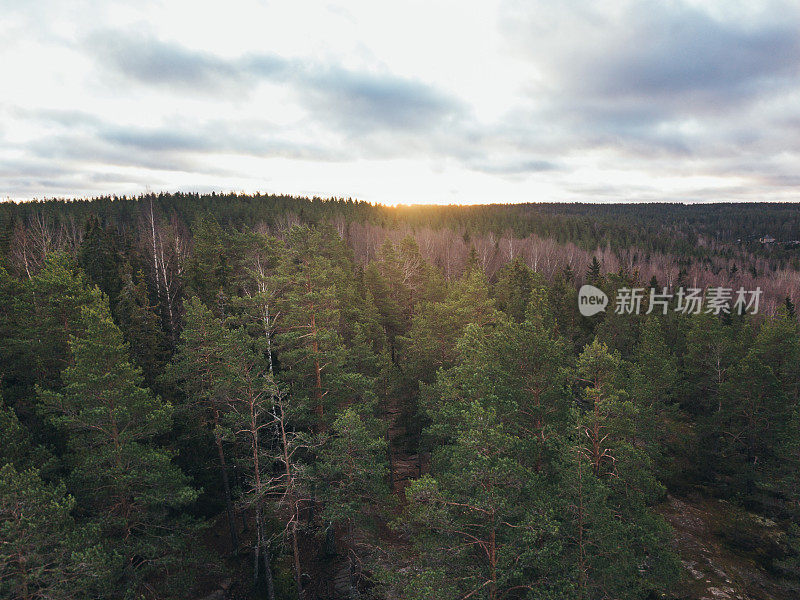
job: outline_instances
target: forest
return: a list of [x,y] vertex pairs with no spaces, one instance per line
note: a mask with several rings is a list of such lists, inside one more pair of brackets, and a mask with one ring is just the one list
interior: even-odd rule
[[[382,206],[351,200],[232,194],[150,194],[138,196],[0,204],[0,598],[32,599],[507,600],[790,599],[800,597],[800,327],[796,307],[800,294],[800,208],[791,204]],[[758,288],[764,292],[758,313],[681,311],[674,301],[654,311],[646,294],[639,314],[608,310],[586,318],[579,310],[578,289],[592,284],[613,299],[626,289]]]

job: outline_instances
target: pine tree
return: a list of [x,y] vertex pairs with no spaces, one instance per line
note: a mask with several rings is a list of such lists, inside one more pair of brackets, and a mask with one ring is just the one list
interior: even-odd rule
[[276,238],[247,231],[236,235],[234,239],[236,245],[233,253],[236,258],[234,282],[237,294],[231,298],[231,313],[233,321],[246,329],[258,347],[262,349],[267,358],[269,370],[273,374],[275,363],[274,351],[275,341],[275,333],[279,316],[279,297],[286,283],[280,268],[282,255],[286,252],[282,242]]
[[[141,371],[132,365],[121,333],[112,320],[107,306],[83,308],[82,315],[84,333],[70,339],[72,362],[63,372],[64,387],[59,391],[39,390],[39,402],[50,421],[67,435],[70,488],[100,528],[103,538],[124,560],[124,582],[127,590],[136,591],[149,576],[166,576],[187,551],[184,545],[187,534],[195,529],[186,519],[174,519],[169,510],[184,507],[195,500],[197,492],[190,487],[185,476],[172,462],[172,453],[156,445],[155,438],[170,430],[172,408],[143,388]],[[183,575],[177,571],[175,583]]]
[[[224,331],[219,335],[229,337],[232,343],[226,345],[226,397],[227,409],[224,416],[224,425],[233,441],[239,443],[242,450],[238,453],[237,462],[242,466],[247,478],[247,484],[242,497],[242,506],[254,512],[256,539],[254,549],[254,581],[258,580],[259,564],[263,564],[268,598],[274,600],[275,594],[268,537],[265,525],[264,505],[267,495],[276,492],[271,468],[276,459],[269,452],[271,437],[278,418],[276,402],[278,392],[268,368],[262,357],[252,350],[250,338],[242,328],[231,332]],[[225,328],[223,324],[218,322],[216,326]]]
[[[568,362],[563,341],[534,315],[519,324],[502,319],[491,331],[470,325],[457,345],[458,363],[443,376],[436,382],[440,393],[431,400],[438,406],[427,406],[428,411],[436,414],[438,419],[444,419],[452,404],[465,393],[462,388],[477,396],[484,398],[483,402],[495,410],[504,427],[529,442],[528,457],[535,470],[540,473],[551,460],[551,440],[558,437],[557,431],[563,431],[570,419],[566,393],[567,369]],[[442,434],[448,429],[445,425]]]
[[0,265],[0,303],[4,308],[0,313],[0,369],[0,382],[7,396],[15,400],[19,396],[24,396],[28,391],[24,385],[30,381],[30,366],[23,358],[23,347],[19,327],[21,316],[18,312],[22,307],[20,301],[23,285],[20,281],[10,275],[7,270]]
[[561,442],[558,432],[569,422],[569,410],[566,401],[563,345],[537,320],[520,324],[502,320],[490,331],[471,324],[458,344],[458,361],[452,369],[439,372],[434,394],[426,405],[431,424],[426,432],[436,440],[431,472],[408,487],[409,513],[420,557],[418,577],[410,584],[417,597],[425,597],[435,590],[442,598],[460,598],[469,595],[491,599],[525,591],[557,595],[566,591],[567,581],[559,573],[557,532],[559,527],[551,510],[553,462]]
[[[668,528],[650,507],[664,492],[654,476],[648,454],[634,442],[637,410],[620,387],[622,380],[621,360],[618,353],[611,353],[605,345],[596,340],[585,348],[577,362],[577,372],[582,389],[582,407],[578,418],[577,437],[565,453],[562,469],[563,484],[559,487],[567,504],[569,520],[563,525],[568,541],[566,561],[576,569],[576,597],[582,599],[610,597],[629,598],[645,598],[655,591],[667,589],[677,576],[677,561],[667,548]],[[642,563],[649,565],[644,573],[641,568]]]
[[616,450],[634,438],[635,408],[629,400],[626,393],[621,387],[621,358],[618,352],[610,352],[607,346],[596,339],[593,343],[587,346],[579,357],[577,365],[578,376],[582,386],[582,399],[583,409],[579,422],[579,429],[586,444],[582,450],[591,467],[591,472],[597,477],[604,477],[610,475],[618,465]]
[[225,326],[196,296],[185,304],[186,319],[178,349],[166,372],[166,378],[179,386],[185,394],[186,401],[180,408],[183,420],[191,427],[210,429],[216,450],[217,466],[222,482],[232,548],[235,553],[238,548],[238,535],[235,523],[230,477],[224,443],[223,418],[228,407],[225,400],[230,380],[230,360],[232,345],[236,343]]
[[333,411],[342,399],[338,379],[345,356],[345,348],[338,330],[341,310],[337,294],[337,287],[344,277],[343,258],[331,244],[322,231],[296,227],[290,233],[288,243],[288,260],[284,263],[285,293],[283,297],[281,326],[278,338],[284,380],[288,384],[292,402],[305,407],[306,413],[305,423],[318,430],[324,429],[331,420]]
[[371,262],[365,273],[365,282],[372,295],[389,343],[392,360],[394,360],[397,348],[396,338],[407,334],[414,316],[420,303],[442,299],[442,284],[434,271],[421,256],[417,242],[412,236],[406,236],[395,246],[390,239],[386,239],[379,252],[378,260]]
[[454,363],[456,355],[456,342],[469,324],[476,324],[483,327],[494,323],[499,319],[494,300],[490,298],[487,281],[482,271],[474,269],[465,273],[463,277],[450,284],[445,300],[424,304],[419,313],[414,317],[409,334],[401,339],[403,364],[406,376],[413,381],[431,382],[438,368],[450,368]]
[[796,311],[795,306],[790,297],[787,296],[784,303],[787,313],[790,318],[796,318]]
[[597,285],[600,281],[601,277],[601,266],[596,256],[593,256],[590,264],[587,270],[586,278],[587,282],[593,285]]
[[569,578],[568,591],[560,596],[584,600],[619,598],[623,600],[642,600],[668,593],[681,576],[680,563],[669,548],[671,529],[649,506],[647,498],[637,492],[634,482],[596,477],[578,432],[578,439],[564,449],[564,457],[559,467],[559,482],[553,490],[555,512],[559,517],[559,539],[562,543],[562,553],[556,558],[560,573]]
[[95,215],[91,215],[86,224],[84,236],[77,254],[77,261],[88,279],[93,285],[97,285],[102,292],[108,296],[112,307],[116,305],[117,298],[123,283],[121,276],[122,260],[117,233],[112,229],[103,227]]
[[379,316],[379,321],[384,330],[389,345],[392,361],[395,357],[396,345],[396,338],[406,332],[408,326],[401,302],[389,282],[374,263],[369,264],[365,272],[365,283],[373,298],[375,306]]
[[[730,367],[746,352],[747,344],[738,345],[735,332],[731,326],[726,326],[717,318],[709,313],[688,316],[689,328],[686,334],[686,349],[682,358],[682,375],[683,389],[680,395],[682,406],[693,415],[708,415],[719,411],[718,392],[722,384],[727,380]],[[745,342],[744,335],[741,340]]]
[[524,321],[525,313],[533,287],[542,283],[536,279],[534,272],[520,259],[518,258],[503,266],[497,274],[497,281],[494,287],[494,294],[497,300],[498,309],[505,312],[518,322]]
[[757,500],[757,496],[769,490],[779,489],[790,483],[797,471],[798,421],[797,403],[800,396],[800,375],[796,369],[800,358],[800,336],[796,322],[784,314],[769,319],[763,323],[749,352],[731,368],[726,381],[720,386],[718,394],[719,409],[704,422],[705,430],[714,442],[709,448],[720,483],[748,501]]
[[479,401],[462,404],[457,415],[451,414],[447,420],[452,435],[448,443],[438,447],[434,454],[431,474],[414,481],[405,491],[409,501],[407,516],[411,526],[418,556],[411,581],[403,582],[404,597],[420,599],[434,597],[454,600],[468,596],[493,600],[506,596],[514,590],[540,591],[558,596],[564,584],[553,556],[557,551],[557,525],[550,509],[546,482],[525,459],[525,441],[506,429],[491,409],[484,408]]
[[229,286],[232,267],[232,260],[228,254],[228,236],[214,217],[209,214],[197,219],[192,228],[194,248],[186,267],[187,296],[197,296],[207,306],[213,309],[216,315],[220,315],[224,313],[230,293]]
[[339,412],[331,425],[330,436],[324,440],[315,469],[320,491],[319,497],[323,504],[323,517],[330,526],[340,531],[350,565],[351,588],[355,589],[356,579],[371,571],[370,566],[375,565],[380,558],[375,550],[381,546],[378,523],[392,505],[387,479],[388,472],[386,438],[383,425],[374,415],[374,403],[368,402],[349,406]]
[[56,388],[60,385],[60,373],[70,362],[68,343],[71,335],[80,335],[85,327],[81,308],[98,306],[102,303],[100,290],[87,286],[85,279],[72,258],[63,254],[55,254],[49,257],[42,270],[26,282],[14,300],[14,311],[18,318],[15,349],[19,354],[19,369],[18,378],[28,392],[32,392],[34,381],[45,387]]
[[131,351],[131,356],[135,363],[142,368],[147,386],[154,390],[158,384],[158,377],[167,362],[168,345],[166,337],[160,326],[160,319],[156,307],[151,305],[143,274],[139,272],[135,277],[128,271],[123,277],[123,284],[118,296],[116,308],[117,320]]
[[[646,300],[643,293],[639,311],[634,306],[632,312],[618,312],[609,308],[602,314],[602,318],[595,328],[595,335],[611,349],[619,351],[624,358],[630,358],[638,339],[640,324],[644,318]],[[624,270],[606,275],[600,285],[613,304],[621,289],[631,289],[640,287],[637,273],[632,274]]]
[[99,544],[97,528],[78,526],[71,514],[76,505],[75,499],[67,493],[63,484],[47,485],[35,469],[19,471],[10,464],[0,467],[0,568],[0,596],[13,600],[51,599],[56,600],[77,600],[90,597],[99,597],[107,591],[114,561]]
[[668,468],[665,451],[675,428],[678,416],[675,398],[679,382],[679,377],[677,360],[664,340],[660,318],[651,314],[645,321],[641,329],[639,341],[634,351],[627,390],[638,414],[635,425],[636,429],[636,441],[645,445],[651,458],[658,466],[661,473],[665,473]]
[[40,446],[36,446],[29,430],[21,424],[16,414],[12,408],[5,405],[1,396],[0,399],[0,439],[4,440],[0,448],[0,465],[11,464],[19,471],[31,468],[36,468],[42,470],[50,470],[51,467],[55,467],[54,458],[48,450]]

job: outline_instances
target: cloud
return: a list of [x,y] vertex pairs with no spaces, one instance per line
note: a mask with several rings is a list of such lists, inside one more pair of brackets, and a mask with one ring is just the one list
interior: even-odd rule
[[225,89],[231,83],[243,85],[246,73],[237,65],[203,52],[192,51],[176,44],[163,42],[149,35],[133,36],[120,31],[100,31],[88,36],[85,42],[86,48],[97,61],[108,70],[144,84],[217,93]]
[[353,134],[380,128],[403,130],[421,130],[438,125],[459,115],[462,110],[460,103],[431,87],[417,81],[390,76],[358,73],[337,67],[333,68],[312,68],[298,76],[295,81],[301,89],[301,100],[319,117],[334,119],[341,127]]
[[306,107],[314,118],[336,126],[350,135],[358,135],[377,130],[425,130],[459,114],[463,108],[460,102],[424,83],[386,73],[356,72],[339,66],[286,58],[272,54],[249,54],[237,58],[225,59],[170,43],[163,42],[149,35],[133,36],[117,31],[103,31],[90,35],[85,44],[92,56],[108,71],[141,84],[166,88],[182,94],[188,89],[210,95],[239,97],[260,82],[279,84],[293,90],[297,102]]
[[[800,6],[775,0],[731,2],[720,0],[497,0],[496,23],[490,20],[492,2],[481,11],[454,14],[433,10],[415,40],[376,11],[355,6],[298,41],[308,8],[249,7],[259,26],[224,27],[240,18],[234,10],[199,7],[187,20],[185,7],[158,2],[146,9],[91,2],[74,11],[49,2],[13,8],[0,70],[11,91],[0,104],[0,193],[15,189],[92,189],[125,181],[206,184],[216,181],[281,181],[281,169],[291,166],[304,189],[316,189],[312,181],[334,181],[356,172],[351,190],[362,190],[362,178],[392,196],[392,168],[409,168],[442,190],[460,189],[459,199],[486,197],[494,186],[526,199],[553,192],[563,199],[719,199],[720,194],[750,199],[758,190],[784,198],[798,188],[795,173],[800,149]],[[321,2],[319,15],[342,12]],[[39,31],[24,35],[34,22],[42,25]]]
[[[770,6],[748,19],[722,18],[687,2],[621,1],[616,12],[604,4],[586,1],[567,3],[568,9],[554,10],[550,21],[541,22],[542,5],[535,3],[522,15],[518,4],[513,23],[507,21],[504,26],[528,56],[548,73],[551,86],[571,94],[579,93],[601,98],[675,101],[675,107],[697,108],[694,99],[728,106],[792,83],[800,68],[800,38],[797,34],[800,23],[800,10],[792,5]],[[575,37],[565,36],[570,29]]]
[[[576,0],[555,6],[548,2],[506,2],[499,21],[513,52],[531,65],[532,75],[513,114],[514,131],[506,122],[507,137],[525,151],[534,143],[563,157],[593,157],[595,168],[674,175],[749,178],[755,187],[780,182],[790,185],[793,178],[773,174],[785,172],[786,161],[768,165],[764,158],[800,151],[800,144],[789,133],[789,115],[796,115],[800,90],[800,9],[795,5],[773,2],[747,4],[748,15],[736,14],[730,2],[717,11],[713,2],[700,3],[622,0],[615,2]],[[697,190],[696,198],[727,193],[743,195],[741,185]],[[624,188],[636,192],[636,184],[628,183]],[[654,188],[645,197],[658,195]]]
[[539,159],[531,159],[522,158],[513,160],[505,159],[497,160],[485,159],[466,163],[472,168],[477,171],[489,174],[505,176],[518,176],[541,172],[554,171],[560,168],[556,163],[547,160]]
[[35,150],[51,156],[65,152],[85,152],[86,156],[91,156],[90,148],[98,149],[97,160],[103,160],[107,154],[101,148],[112,149],[114,154],[131,153],[153,156],[168,154],[180,155],[225,153],[261,157],[279,156],[315,160],[340,160],[347,155],[339,148],[299,141],[294,130],[277,126],[263,119],[217,118],[201,122],[191,119],[173,117],[156,126],[143,126],[117,123],[80,110],[28,109],[14,107],[9,112],[15,119],[28,122],[35,127],[45,126],[48,132],[46,136],[17,146],[19,150]]

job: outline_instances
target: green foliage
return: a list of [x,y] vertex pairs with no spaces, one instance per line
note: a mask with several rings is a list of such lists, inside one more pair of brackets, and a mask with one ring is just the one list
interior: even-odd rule
[[332,423],[329,436],[323,441],[315,468],[315,489],[320,490],[318,497],[323,504],[323,515],[325,522],[341,532],[344,554],[348,556],[351,565],[366,576],[383,558],[377,549],[382,545],[379,523],[385,520],[394,504],[388,483],[389,477],[387,446],[383,423],[373,415],[373,407],[367,403],[348,407],[339,412]]
[[84,236],[77,254],[77,261],[83,272],[91,283],[96,286],[109,297],[112,307],[116,305],[117,298],[123,283],[121,276],[122,262],[119,239],[115,231],[111,228],[102,226],[96,216],[92,215],[88,220],[85,227]]
[[186,266],[187,296],[196,296],[209,307],[213,307],[219,315],[224,312],[229,295],[230,278],[233,259],[228,254],[228,237],[216,219],[211,215],[206,215],[197,219],[192,228],[194,243],[192,255]]
[[99,306],[102,302],[101,294],[97,288],[89,288],[82,274],[73,260],[65,254],[55,254],[50,257],[41,271],[23,283],[15,292],[12,299],[12,313],[15,319],[9,339],[5,340],[4,346],[11,359],[5,376],[15,395],[32,395],[34,383],[50,388],[57,388],[61,384],[60,373],[70,360],[68,341],[71,335],[80,335],[85,326],[81,313],[83,307]]
[[710,314],[699,314],[688,317],[690,324],[686,336],[686,348],[683,358],[683,389],[681,395],[681,403],[686,410],[696,415],[707,415],[719,409],[717,398],[720,387],[728,377],[729,370],[750,343],[742,338],[742,345],[738,343],[736,332],[732,326],[724,324],[721,320]]
[[18,471],[9,463],[0,468],[0,576],[0,595],[11,600],[47,599],[64,600],[97,597],[107,592],[112,569],[116,567],[114,557],[106,552],[99,541],[97,528],[78,525],[72,515],[77,501],[67,493],[63,484],[49,485],[43,481],[35,469]]
[[496,322],[499,316],[494,301],[489,295],[488,285],[484,273],[477,268],[466,272],[462,278],[452,282],[448,288],[446,297],[440,301],[423,303],[414,318],[408,335],[401,338],[401,354],[404,374],[413,382],[421,381],[429,384],[439,368],[448,368],[454,364],[456,356],[456,342],[468,325],[487,326]]
[[609,296],[609,307],[600,321],[594,329],[595,335],[610,348],[619,351],[623,357],[630,358],[639,336],[639,328],[645,312],[646,300],[643,296],[638,312],[635,308],[630,312],[619,313],[615,310],[611,310],[610,306],[614,305],[620,290],[641,287],[638,283],[636,273],[631,274],[621,269],[618,273],[608,274],[597,285]]
[[601,266],[597,258],[597,256],[593,256],[590,264],[587,270],[586,276],[587,282],[593,285],[597,285],[601,280]]
[[70,488],[97,525],[106,541],[123,559],[125,587],[134,591],[151,574],[164,572],[187,554],[181,534],[184,527],[195,528],[191,522],[171,515],[169,510],[183,507],[195,500],[198,493],[189,486],[187,479],[172,462],[172,453],[156,444],[156,437],[170,431],[172,408],[141,386],[141,371],[131,364],[127,347],[107,308],[102,305],[82,310],[83,333],[71,337],[70,346],[72,361],[62,374],[63,388],[59,391],[40,389],[39,396],[42,411],[67,437]]
[[157,381],[167,361],[168,345],[166,336],[161,328],[158,312],[151,303],[143,274],[139,272],[135,277],[128,271],[124,276],[115,311],[120,328],[130,349],[131,357],[136,365],[142,368],[146,384],[152,389],[158,385]]
[[11,464],[18,470],[22,470],[30,468],[36,468],[42,470],[49,470],[55,466],[53,457],[45,448],[35,445],[29,430],[22,425],[13,409],[5,405],[0,396],[0,439],[4,440],[0,448],[0,465]]
[[366,516],[363,511],[365,507],[372,507],[372,511],[379,511],[389,500],[387,483],[388,471],[386,442],[381,422],[371,414],[373,408],[368,405],[348,406],[338,413],[331,426],[330,437],[320,453],[319,475],[326,484],[321,496],[327,501],[326,512],[328,520],[334,523],[356,521]]
[[668,549],[666,525],[649,508],[664,492],[654,475],[648,454],[635,440],[637,423],[640,415],[624,390],[619,387],[622,383],[622,363],[618,352],[611,353],[605,345],[596,340],[578,357],[577,368],[584,401],[578,420],[577,439],[566,456],[563,470],[569,509],[568,536],[572,541],[569,547],[576,567],[577,598],[644,598],[654,591],[668,589],[678,572],[677,561]]
[[561,467],[561,482],[558,489],[563,507],[561,513],[564,517],[561,534],[566,544],[561,562],[570,574],[571,590],[570,597],[582,600],[597,600],[606,598],[645,599],[671,591],[673,585],[680,577],[678,560],[669,549],[670,530],[660,517],[655,514],[641,495],[636,493],[636,481],[631,472],[620,470],[614,478],[595,475],[592,464],[580,443],[566,451]]
[[292,402],[297,406],[304,406],[305,422],[313,422],[315,427],[322,427],[331,420],[331,413],[342,399],[340,383],[341,367],[345,358],[345,347],[339,332],[341,309],[337,291],[346,275],[339,246],[321,231],[295,227],[290,231],[287,243],[288,253],[283,269],[286,285],[281,307],[282,315],[277,340],[281,354],[282,376],[290,387]]
[[676,395],[679,383],[678,361],[664,340],[660,318],[651,314],[643,323],[639,340],[635,348],[629,370],[629,378],[626,387],[637,412],[637,418],[635,424],[635,439],[638,444],[643,444],[662,477],[675,471],[675,466],[670,463],[670,458],[674,458],[682,449],[676,441],[678,421],[680,417],[676,402]]
[[536,276],[533,271],[520,259],[518,258],[503,266],[497,274],[497,281],[494,286],[494,295],[497,301],[497,308],[503,311],[518,322],[524,321],[526,309],[531,297],[531,293],[535,285],[541,285],[541,278]]

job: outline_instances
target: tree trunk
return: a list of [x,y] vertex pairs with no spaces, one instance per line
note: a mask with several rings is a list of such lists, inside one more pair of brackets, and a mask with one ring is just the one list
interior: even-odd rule
[[293,479],[291,470],[287,436],[284,424],[284,415],[282,405],[280,407],[281,414],[278,420],[280,427],[283,456],[285,467],[286,479],[286,484],[289,491],[288,496],[289,504],[292,510],[290,525],[296,586],[297,588],[298,599],[301,600],[303,595],[302,586],[301,571],[297,529],[297,520],[299,516],[297,508],[297,502],[291,489],[293,483]]
[[253,588],[256,589],[258,584],[259,570],[259,556],[260,546],[258,541],[253,548],[254,555],[253,570]]
[[257,585],[259,572],[259,554],[262,560],[264,568],[265,579],[267,590],[267,600],[275,600],[275,596],[274,583],[272,574],[270,554],[263,528],[263,520],[260,506],[256,506],[256,524],[257,540],[254,549],[254,587]]
[[265,541],[262,536],[261,548],[262,552],[261,554],[264,566],[266,583],[267,585],[267,600],[275,600],[275,594],[274,583],[271,568],[270,551]]
[[496,536],[494,528],[490,532],[490,549],[489,553],[490,563],[490,573],[489,596],[489,600],[497,600],[497,559]]
[[[215,442],[217,448],[224,489],[227,515],[229,525],[232,548],[232,551],[235,555],[238,551],[238,537],[236,529],[228,473],[221,438],[217,432],[215,427]],[[218,415],[214,415],[215,425],[218,425]]]

